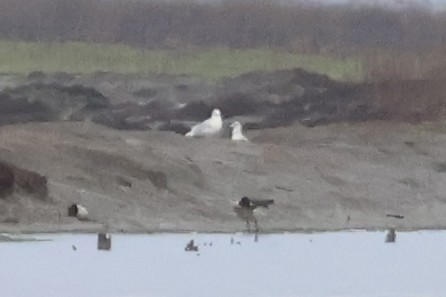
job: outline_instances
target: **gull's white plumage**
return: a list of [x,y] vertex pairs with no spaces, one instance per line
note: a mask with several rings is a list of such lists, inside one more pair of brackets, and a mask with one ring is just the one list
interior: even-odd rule
[[231,140],[236,141],[249,141],[243,134],[242,128],[242,124],[240,122],[236,121],[229,126],[232,128]]
[[187,137],[207,137],[212,136],[217,134],[221,131],[223,123],[220,110],[218,109],[214,109],[210,118],[192,127],[190,131],[184,135]]

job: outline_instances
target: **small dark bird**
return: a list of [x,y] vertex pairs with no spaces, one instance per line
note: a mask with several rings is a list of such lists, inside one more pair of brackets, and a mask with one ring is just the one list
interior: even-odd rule
[[267,200],[254,200],[244,196],[234,205],[233,209],[235,213],[236,213],[238,217],[246,222],[248,232],[250,232],[250,222],[253,222],[255,226],[255,231],[258,232],[258,222],[255,216],[258,212],[262,210],[264,211],[268,209],[270,205],[274,203],[274,200],[271,199]]
[[72,245],[72,247],[73,251],[77,251],[77,247],[74,245]]
[[185,248],[185,251],[198,251],[198,247],[197,244],[196,246],[194,241],[192,238],[188,243]]

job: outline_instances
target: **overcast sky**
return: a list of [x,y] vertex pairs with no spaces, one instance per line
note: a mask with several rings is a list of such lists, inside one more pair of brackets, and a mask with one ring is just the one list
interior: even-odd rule
[[446,8],[446,0],[281,0],[281,1],[290,3],[309,2],[307,3],[317,2],[328,3],[332,4],[345,3],[359,4],[360,3],[378,3],[386,5],[399,6],[404,6],[413,3],[428,7],[435,9],[442,9]]
[[[297,3],[317,3],[340,4],[352,4],[356,5],[364,3],[368,4],[372,4],[376,3],[384,5],[388,5],[394,7],[403,7],[412,4],[416,4],[427,8],[440,9],[446,9],[446,0],[264,0],[267,1],[277,2],[290,4]],[[205,3],[215,3],[227,1],[228,0],[163,0],[166,1],[178,2],[185,1],[193,1]],[[237,0],[242,2],[244,0]],[[229,0],[232,1],[238,1],[236,0]]]
[[[420,5],[424,7],[433,9],[438,10],[446,9],[446,0],[274,0],[282,3],[317,3],[340,4],[346,4],[350,3],[352,4],[371,3],[369,4],[378,3],[383,5],[387,5],[393,7],[403,7],[412,3]],[[226,0],[194,0],[200,2],[215,2],[224,1]],[[166,0],[169,1],[182,1],[180,0]],[[240,0],[238,1],[244,1]]]

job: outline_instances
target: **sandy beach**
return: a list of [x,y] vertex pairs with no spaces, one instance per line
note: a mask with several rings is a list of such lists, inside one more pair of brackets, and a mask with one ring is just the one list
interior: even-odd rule
[[[444,163],[446,136],[442,124],[434,123],[418,125],[378,122],[358,124],[336,124],[312,128],[296,125],[290,127],[247,132],[251,143],[234,143],[226,139],[189,139],[172,132],[148,131],[138,132],[118,131],[87,122],[74,123],[61,122],[57,123],[31,123],[0,127],[0,156],[16,165],[46,176],[48,180],[49,197],[45,201],[20,192],[1,200],[0,232],[96,232],[104,229],[116,232],[231,232],[243,230],[245,226],[232,211],[231,202],[244,195],[261,199],[275,199],[275,203],[265,216],[259,217],[259,224],[262,232],[333,230],[357,228],[380,229],[391,227],[408,230],[445,228],[446,190]],[[67,209],[71,203],[80,203],[89,209],[91,221],[83,222],[67,216]]]

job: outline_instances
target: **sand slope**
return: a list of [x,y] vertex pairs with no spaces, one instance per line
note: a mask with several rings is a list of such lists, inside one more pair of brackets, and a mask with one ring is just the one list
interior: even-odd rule
[[[36,172],[47,177],[50,200],[42,201],[26,193],[15,193],[10,197],[0,199],[0,231],[96,231],[106,228],[116,231],[139,232],[174,231],[235,231],[244,229],[244,225],[231,210],[230,201],[246,195],[258,198],[274,198],[276,203],[259,223],[263,231],[301,230],[326,230],[350,228],[383,228],[391,226],[406,229],[446,228],[446,129],[444,123],[413,125],[395,123],[373,122],[358,124],[336,124],[312,128],[295,125],[290,127],[246,132],[252,143],[234,143],[226,139],[190,139],[171,132],[152,131],[138,132],[114,130],[88,122],[54,122],[50,123],[31,123],[0,127],[0,158],[22,168]],[[66,215],[66,208],[73,202],[85,204],[91,214],[92,222],[80,222]],[[404,219],[388,218],[387,214],[403,215]]]

